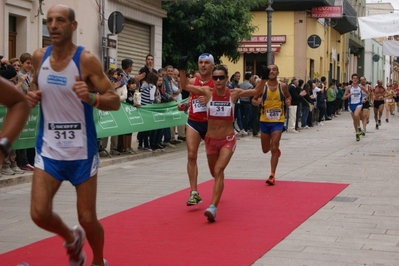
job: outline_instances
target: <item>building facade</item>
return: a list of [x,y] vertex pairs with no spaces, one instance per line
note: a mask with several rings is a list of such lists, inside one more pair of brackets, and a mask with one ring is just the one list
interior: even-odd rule
[[[0,36],[0,54],[7,58],[19,57],[23,52],[33,53],[36,49],[50,45],[50,39],[45,24],[46,14],[49,8],[55,4],[66,4],[75,10],[79,28],[75,31],[73,38],[74,42],[85,47],[98,57],[105,67],[110,63],[119,68],[121,60],[125,58],[131,58],[134,62],[133,74],[137,72],[145,63],[146,54],[154,54],[154,68],[162,67],[162,20],[166,15],[166,11],[162,9],[162,0],[149,0],[145,1],[135,0],[90,0],[84,1],[72,0],[67,2],[59,0],[48,0],[44,1],[34,0],[3,0],[0,4],[1,21]],[[119,34],[112,34],[108,26],[109,20],[114,17],[110,15],[115,11],[121,12],[124,19],[124,28]],[[116,40],[111,42],[106,39]]]
[[[365,61],[366,77],[372,84],[376,84],[378,80],[382,80],[384,85],[391,83],[394,81],[399,81],[399,62],[398,57],[386,55],[383,54],[382,44],[384,40],[394,39],[397,36],[388,36],[384,37],[364,40],[366,44],[365,47]],[[394,9],[391,3],[366,3],[366,16],[381,15],[393,13]]]
[[[350,69],[349,41],[344,34],[357,29],[357,14],[348,1],[318,0],[299,1],[291,0],[274,0],[272,6],[274,10],[272,14],[272,46],[273,56],[272,61],[279,66],[280,77],[291,77],[295,76],[305,80],[326,76],[329,82],[333,79],[340,81],[347,81]],[[246,41],[239,48],[242,55],[237,63],[233,64],[225,59],[223,61],[232,73],[236,71],[257,73],[259,67],[267,62],[267,56],[266,51],[267,41],[259,42],[267,36],[267,15],[265,6],[262,10],[253,10],[253,25],[257,26],[257,30],[253,35],[252,40]],[[312,17],[312,7],[327,7],[342,6],[342,18],[322,18]],[[358,62],[358,57],[355,57],[356,65]]]

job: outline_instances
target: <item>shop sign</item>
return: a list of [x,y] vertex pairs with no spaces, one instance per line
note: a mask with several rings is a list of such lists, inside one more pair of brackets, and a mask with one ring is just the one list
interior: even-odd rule
[[321,6],[319,7],[313,7],[311,11],[311,17],[314,18],[342,18],[342,6]]

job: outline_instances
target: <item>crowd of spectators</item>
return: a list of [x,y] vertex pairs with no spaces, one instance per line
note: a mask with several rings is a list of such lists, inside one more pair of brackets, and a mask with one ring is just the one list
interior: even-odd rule
[[[109,78],[114,86],[116,91],[120,97],[121,102],[125,102],[138,108],[150,104],[161,104],[176,101],[180,101],[188,97],[188,94],[182,92],[180,84],[179,70],[170,65],[156,70],[153,65],[154,61],[153,55],[149,54],[146,57],[146,63],[133,78],[131,74],[134,62],[130,59],[124,59],[121,63],[122,68],[110,69],[107,72]],[[179,144],[186,140],[185,133],[185,125],[181,125],[176,127],[170,127],[146,131],[137,132],[137,150],[131,147],[132,139],[132,134],[127,134],[119,136],[112,136],[109,154],[114,155],[127,154],[131,154],[135,153],[139,150],[152,152],[162,150],[167,147],[173,149]],[[108,146],[108,138],[103,138],[100,143],[100,156],[108,156],[108,151],[104,149]],[[192,77],[195,73],[189,73]]]
[[[159,104],[186,99],[190,95],[181,89],[179,71],[171,65],[156,70],[153,65],[154,57],[150,53],[146,57],[146,62],[136,75],[130,76],[133,68],[133,61],[127,58],[121,61],[121,68],[109,68],[106,73],[121,101],[139,108],[149,104]],[[348,102],[342,100],[345,89],[351,83],[339,83],[335,80],[331,80],[328,84],[325,77],[306,81],[293,77],[288,85],[292,100],[292,105],[285,108],[286,114],[286,128],[288,133],[296,133],[314,126],[323,126],[325,121],[331,120],[339,116],[342,111],[348,111]],[[166,147],[174,149],[177,145],[186,140],[185,133],[185,124],[181,126],[138,132],[137,137],[137,151],[132,146],[132,133],[104,138],[99,141],[100,156],[126,154],[134,154],[139,150],[152,152],[165,149]],[[235,117],[234,127],[237,136],[244,137],[250,135],[254,137],[260,137],[259,126],[259,117],[260,107],[252,104],[251,98],[244,97],[237,100],[234,113]],[[18,58],[7,59],[1,58],[0,76],[7,78],[20,90],[25,93],[29,90],[29,86],[32,69],[32,55],[25,53]],[[0,174],[12,175],[26,171],[33,171],[34,149],[22,149],[13,152],[4,160]],[[260,80],[259,76],[246,72],[241,83],[241,73],[236,71],[231,77],[227,85],[230,89],[239,88],[246,90],[253,89]],[[199,72],[187,73],[188,78],[195,77]],[[288,84],[289,79],[285,77],[279,80]],[[108,138],[111,138],[111,142],[108,146]],[[109,151],[106,150],[109,145]]]

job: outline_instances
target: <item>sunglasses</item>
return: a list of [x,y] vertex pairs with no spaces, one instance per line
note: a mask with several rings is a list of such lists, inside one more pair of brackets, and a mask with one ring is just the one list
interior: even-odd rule
[[215,82],[216,81],[219,79],[219,80],[223,80],[227,77],[224,75],[219,75],[215,76],[212,76],[212,78]]

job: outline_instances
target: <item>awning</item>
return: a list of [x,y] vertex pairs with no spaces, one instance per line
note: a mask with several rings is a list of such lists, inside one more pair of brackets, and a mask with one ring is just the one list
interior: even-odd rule
[[399,56],[399,41],[391,40],[384,40],[383,43],[383,47],[382,51],[383,55]]
[[363,17],[359,17],[358,19],[360,30],[361,39],[366,39],[399,35],[399,26],[398,28],[399,20],[399,13],[393,13],[391,14],[378,15]]
[[[241,53],[266,53],[267,51],[267,43],[253,43],[249,44],[242,44],[238,47],[238,51]],[[272,49],[271,49],[273,53],[277,53],[280,52],[281,47],[281,43],[277,44],[272,44]]]

